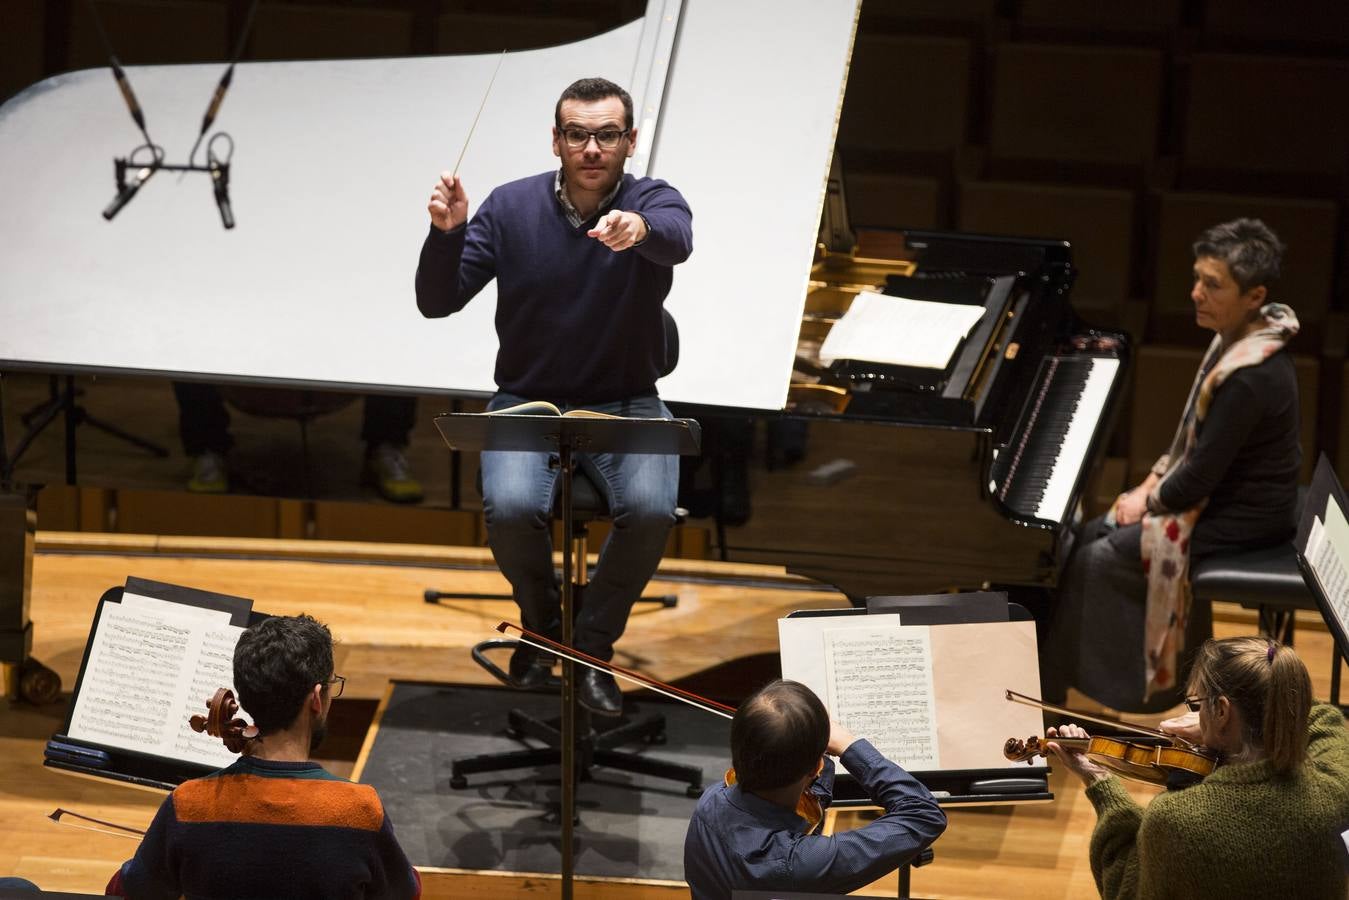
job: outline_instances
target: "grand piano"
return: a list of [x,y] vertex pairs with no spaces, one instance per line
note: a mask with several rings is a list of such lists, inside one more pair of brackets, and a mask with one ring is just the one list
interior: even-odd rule
[[[847,224],[846,201],[836,164],[810,284],[787,408],[774,426],[804,437],[803,459],[758,475],[748,522],[724,531],[724,554],[731,560],[785,565],[789,571],[836,586],[854,598],[999,586],[1052,586],[1064,564],[1091,470],[1102,452],[1126,380],[1131,348],[1126,334],[1091,327],[1078,318],[1069,302],[1075,273],[1071,246],[1065,241],[909,230],[865,234],[859,246]],[[942,371],[846,360],[819,363],[820,341],[861,290],[876,290],[907,298],[979,305],[984,312]]]

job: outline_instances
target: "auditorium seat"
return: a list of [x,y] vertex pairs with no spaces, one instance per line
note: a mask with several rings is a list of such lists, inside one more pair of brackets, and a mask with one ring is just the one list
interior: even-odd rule
[[1135,194],[1127,190],[1023,183],[973,181],[960,183],[956,229],[967,232],[1062,239],[1073,243],[1073,261],[1079,272],[1071,294],[1074,308],[1095,324],[1119,324],[1123,302],[1133,295],[1135,216]]
[[594,19],[560,16],[539,16],[452,12],[439,15],[437,27],[437,51],[441,53],[487,53],[492,51],[531,49],[558,45],[593,36],[603,29]]
[[[1193,329],[1193,306],[1189,296],[1192,284],[1192,243],[1204,228],[1239,217],[1256,217],[1266,222],[1287,246],[1280,281],[1271,293],[1272,298],[1287,301],[1297,312],[1305,328],[1314,329],[1325,317],[1332,293],[1336,253],[1338,209],[1336,203],[1320,200],[1182,192],[1163,192],[1153,197],[1150,252],[1154,265],[1154,283],[1149,332],[1158,339],[1186,343],[1208,341]],[[1308,341],[1303,352],[1317,353],[1320,349]]]
[[1201,46],[1207,49],[1222,49],[1246,52],[1268,52],[1272,49],[1290,55],[1342,55],[1349,51],[1349,5],[1340,0],[1283,0],[1275,4],[1267,0],[1204,0],[1200,33]]
[[916,176],[887,172],[849,172],[845,171],[845,187],[850,221],[854,228],[910,228],[929,229],[950,227],[946,215],[942,181],[936,177]]
[[44,33],[46,22],[44,0],[11,0],[6,6],[4,27],[0,29],[0,103],[19,91],[42,79],[44,72]]
[[1195,54],[1179,104],[1182,110],[1178,187],[1244,191],[1257,184],[1262,193],[1333,197],[1343,196],[1349,180],[1349,64],[1338,60],[1304,59],[1218,53]]
[[1155,49],[1004,43],[995,48],[993,61],[987,178],[1024,177],[1131,187],[1141,184],[1158,150],[1163,77],[1163,54]]
[[1342,366],[1340,393],[1342,400],[1339,410],[1338,431],[1338,464],[1336,469],[1344,478],[1349,478],[1349,411],[1344,407],[1349,401],[1349,362],[1344,362]]
[[249,41],[252,60],[318,59],[407,55],[412,51],[412,13],[404,9],[355,8],[334,4],[285,5],[264,3],[259,6]]
[[1099,43],[1167,47],[1173,40],[1181,20],[1182,0],[1136,0],[1130,3],[1085,3],[1080,0],[1020,0],[1013,31],[1018,40]]
[[958,35],[981,39],[991,36],[998,23],[998,0],[866,0],[862,5],[859,27],[859,33],[871,34],[890,33],[899,34]]
[[915,165],[922,170],[916,174],[944,175],[949,172],[952,158],[967,142],[969,120],[972,53],[971,42],[962,38],[860,35],[855,44],[843,106],[837,142],[850,166],[858,170],[915,172]]
[[1130,486],[1138,484],[1145,478],[1156,459],[1169,448],[1195,374],[1202,359],[1203,351],[1199,348],[1170,345],[1144,344],[1136,349],[1129,405],[1128,435]]
[[[114,51],[124,65],[183,63],[227,59],[229,54],[226,4],[187,2],[183,0],[101,0],[96,4],[99,16]],[[108,58],[87,3],[70,3],[71,32],[66,65],[67,70],[107,66]],[[10,2],[5,0],[5,10],[0,15],[0,31],[7,30]],[[53,15],[56,3],[48,3],[48,16]]]

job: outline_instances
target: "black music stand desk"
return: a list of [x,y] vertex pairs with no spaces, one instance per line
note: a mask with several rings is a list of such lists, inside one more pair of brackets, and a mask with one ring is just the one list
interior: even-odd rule
[[[575,452],[598,452],[663,455],[696,455],[700,447],[700,425],[693,419],[631,418],[585,415],[536,415],[451,413],[435,417],[435,423],[446,443],[454,450],[500,451],[521,451],[557,454],[561,475],[561,499],[564,547],[571,547],[573,531],[572,484]],[[573,835],[575,814],[575,688],[574,663],[563,658],[561,702],[561,857],[562,897],[567,900],[572,896],[574,869]],[[571,554],[564,551],[561,593],[562,644],[573,646],[573,583]]]

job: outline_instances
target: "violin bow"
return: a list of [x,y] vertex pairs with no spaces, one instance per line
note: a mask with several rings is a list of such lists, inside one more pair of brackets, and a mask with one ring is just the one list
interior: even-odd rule
[[588,667],[632,682],[666,696],[727,719],[733,719],[736,709],[671,685],[653,679],[639,672],[621,667],[581,652],[517,625],[503,621],[494,629],[503,634],[514,632],[520,642]]
[[1109,725],[1142,734],[1165,739],[1190,750],[1198,750],[1195,745],[1181,736],[1105,717],[1097,716],[1079,711],[1057,706],[1007,689],[1004,697],[1009,701],[1019,703],[1101,724]]
[[[146,835],[143,830],[138,829],[79,814],[62,808],[57,808],[47,818],[57,823],[78,829],[138,840]],[[108,831],[103,828],[96,828],[65,821],[66,818],[77,819],[115,830]]]
[[503,49],[486,89],[478,110],[472,123],[460,154],[453,170],[452,178],[456,176],[460,165],[465,155],[474,132],[491,91],[493,85],[508,50]]

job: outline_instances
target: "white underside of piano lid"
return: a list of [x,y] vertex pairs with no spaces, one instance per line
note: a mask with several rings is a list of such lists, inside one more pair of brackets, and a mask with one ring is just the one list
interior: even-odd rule
[[[498,57],[494,55],[240,64],[215,126],[235,138],[230,188],[238,228],[223,230],[205,174],[156,173],[111,224],[98,215],[114,195],[113,162],[141,142],[107,69],[68,73],[34,86],[0,107],[0,248],[0,361],[12,368],[56,367],[461,393],[493,390],[495,292],[489,287],[462,314],[428,322],[415,309],[411,280],[428,223],[425,202],[438,173],[454,165]],[[646,19],[574,44],[507,55],[460,169],[472,202],[480,202],[494,185],[555,167],[550,133],[555,97],[574,78],[600,74],[625,84],[650,84],[638,102],[639,144],[652,141],[651,172],[683,191],[694,212],[695,254],[677,270],[669,300],[681,332],[681,366],[661,388],[667,399],[752,408],[779,409],[785,401],[858,6],[857,0],[687,0],[669,81],[655,31],[672,28],[680,2],[651,0]],[[174,164],[185,159],[223,64],[127,68],[153,136]],[[661,85],[665,91],[661,109],[644,108]]]

